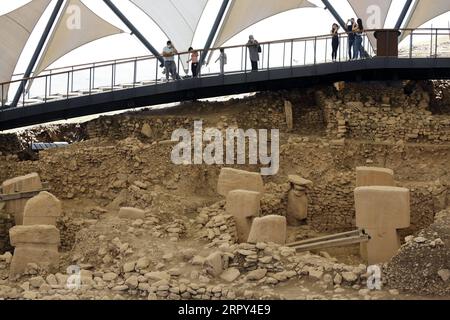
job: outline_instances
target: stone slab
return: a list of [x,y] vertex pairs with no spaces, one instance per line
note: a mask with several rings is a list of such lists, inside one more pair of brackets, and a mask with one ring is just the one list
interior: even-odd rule
[[264,193],[264,186],[262,176],[258,173],[250,172],[246,171],[233,169],[229,168],[223,168],[219,176],[218,185],[218,193],[221,195],[226,197],[230,191],[237,190],[245,190],[257,192]]
[[371,186],[395,186],[394,175],[393,170],[385,168],[369,167],[356,167],[356,187]]
[[376,228],[380,230],[384,230],[389,228],[396,229],[408,228],[410,225],[410,192],[407,188],[373,186],[371,187],[362,187],[356,188],[354,193],[355,197],[356,221],[357,228],[372,229]]
[[263,217],[254,219],[252,225],[248,240],[249,243],[258,243],[262,242],[269,243],[285,244],[286,242],[287,222],[285,217],[273,215]]

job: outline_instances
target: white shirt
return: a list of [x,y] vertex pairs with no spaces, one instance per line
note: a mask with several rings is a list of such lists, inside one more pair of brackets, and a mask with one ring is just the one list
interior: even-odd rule
[[172,56],[168,57],[163,57],[165,61],[175,61],[175,57],[174,54],[175,52],[173,47],[171,48],[170,49],[167,45],[163,50],[163,53],[170,54],[172,54]]

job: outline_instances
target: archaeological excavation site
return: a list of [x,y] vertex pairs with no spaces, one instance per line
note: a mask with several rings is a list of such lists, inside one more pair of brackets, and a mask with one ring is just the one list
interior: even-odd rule
[[[262,92],[216,101],[201,100],[181,103],[169,109],[146,109],[99,117],[84,123],[42,126],[0,136],[0,300],[357,300],[450,300],[450,85],[441,81],[399,82],[340,83],[292,90]],[[231,154],[249,160],[251,131],[266,129],[271,147],[279,142],[279,169],[271,176],[260,173],[267,163],[243,164],[173,162],[172,155],[180,140],[173,140],[173,131],[181,129],[195,136],[194,123],[203,122],[203,132],[212,127],[222,133],[241,130],[249,142],[243,154]],[[230,151],[226,141],[215,139],[215,158],[222,147]],[[212,142],[203,137],[203,151]],[[190,153],[194,159],[194,145],[187,144]],[[275,129],[280,131],[275,140],[270,134]]]

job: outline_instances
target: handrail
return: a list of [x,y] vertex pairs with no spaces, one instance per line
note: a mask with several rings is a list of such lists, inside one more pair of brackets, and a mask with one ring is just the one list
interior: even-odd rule
[[[4,87],[4,86],[28,80],[39,79],[61,75],[70,75],[70,73],[91,70],[95,70],[96,68],[111,67],[113,68],[118,65],[149,60],[153,61],[157,58],[151,55],[138,57],[118,59],[106,60],[102,62],[95,62],[91,63],[57,68],[51,70],[66,70],[64,71],[54,73],[47,69],[44,74],[0,83],[0,88]],[[429,35],[433,36],[446,35],[450,34],[450,28],[420,28],[414,29],[409,28],[405,29],[369,29],[364,31],[365,34],[383,30],[391,30],[396,31],[411,32],[412,35],[416,35],[425,36]],[[286,43],[302,42],[324,40],[329,39],[333,36],[330,34],[326,34],[322,35],[285,39],[272,41],[261,42],[258,44],[262,46]],[[216,51],[220,49],[226,49],[226,50],[238,48],[243,48],[247,47],[247,44],[236,45],[223,47],[217,47],[210,49],[210,52]],[[339,37],[346,36],[351,32],[340,32]],[[176,56],[186,55],[191,52],[179,52]],[[201,53],[204,49],[197,49],[196,51]],[[75,69],[78,65],[84,68]],[[446,31],[442,34],[438,33],[440,31]],[[427,33],[416,33],[422,31]]]
[[[28,80],[38,79],[49,76],[55,76],[65,74],[69,72],[75,72],[88,70],[92,68],[105,67],[128,63],[136,61],[152,60],[156,57],[152,55],[146,55],[144,56],[140,56],[129,58],[114,59],[97,62],[75,65],[45,70],[43,71],[47,74],[34,76],[27,78],[23,78],[5,82],[0,82],[0,86],[2,86]],[[447,31],[444,35],[448,35],[450,32],[450,28],[417,28],[415,29],[409,28],[403,29],[370,29],[364,30],[364,33],[370,33],[382,30],[390,31],[389,30],[402,32],[427,31],[432,31],[429,33],[418,33],[422,36],[431,35],[436,36],[436,31]],[[260,42],[259,45],[277,44],[289,42],[301,42],[311,40],[319,40],[328,39],[332,36],[329,34],[296,38],[290,38],[272,41]],[[237,48],[246,47],[246,44],[237,45],[222,47],[215,47],[210,49],[211,52],[223,49],[229,50]],[[178,52],[178,56],[190,54],[190,51]],[[340,32],[339,36],[350,34],[350,32]],[[65,71],[53,73],[56,70],[63,70],[65,69],[71,69]],[[203,52],[203,49],[196,49],[193,51]],[[74,69],[74,68],[88,66],[84,68]],[[16,76],[23,74],[13,75]]]

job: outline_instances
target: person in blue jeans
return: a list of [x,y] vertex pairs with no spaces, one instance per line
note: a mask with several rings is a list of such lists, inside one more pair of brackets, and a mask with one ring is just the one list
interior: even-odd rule
[[353,31],[355,34],[355,38],[354,47],[353,52],[354,50],[354,54],[353,58],[355,59],[359,59],[364,57],[363,36],[364,28],[363,24],[362,19],[358,19],[353,29]]

